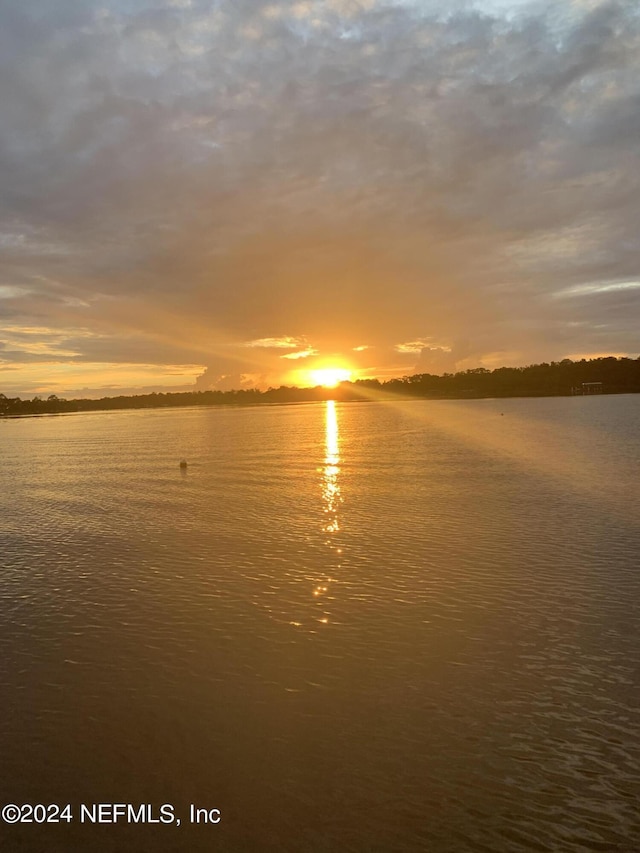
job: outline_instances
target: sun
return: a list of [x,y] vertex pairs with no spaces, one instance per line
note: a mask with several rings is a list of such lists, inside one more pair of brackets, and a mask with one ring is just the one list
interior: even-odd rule
[[353,372],[345,368],[335,367],[325,367],[309,371],[309,376],[314,385],[321,385],[327,388],[335,388],[340,382],[349,380]]

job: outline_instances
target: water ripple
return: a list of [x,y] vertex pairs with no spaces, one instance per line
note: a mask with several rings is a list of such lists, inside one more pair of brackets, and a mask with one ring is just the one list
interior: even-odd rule
[[[218,836],[220,850],[543,851],[630,851],[640,848],[640,697],[637,689],[640,527],[619,500],[637,506],[638,397],[597,400],[471,401],[439,410],[437,404],[298,406],[265,409],[160,411],[13,421],[3,426],[1,508],[3,543],[0,583],[0,678],[7,697],[0,729],[5,799],[190,803],[210,795],[229,817]],[[26,836],[1,828],[0,841],[9,849],[42,849],[52,835]],[[100,835],[100,850],[136,849],[136,838],[118,827],[118,835]],[[61,827],[62,850],[86,849],[87,837]],[[191,831],[181,837],[191,850],[210,850],[211,837]],[[174,842],[165,832],[153,842],[153,850],[171,850]],[[187,474],[177,468],[181,457],[190,460]]]

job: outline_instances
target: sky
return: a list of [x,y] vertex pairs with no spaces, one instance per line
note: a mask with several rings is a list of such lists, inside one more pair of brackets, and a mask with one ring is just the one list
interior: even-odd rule
[[98,396],[135,392],[312,384],[313,370],[340,367],[354,378],[398,376],[586,357],[640,354],[640,7],[635,1],[561,0],[546,2],[391,0],[84,0],[0,0],[0,391],[8,396]]

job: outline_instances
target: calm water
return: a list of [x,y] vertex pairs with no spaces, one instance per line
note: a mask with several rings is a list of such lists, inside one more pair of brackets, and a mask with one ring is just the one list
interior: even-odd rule
[[[0,826],[0,849],[11,851],[453,851],[635,851],[640,849],[640,630],[640,395],[527,400],[334,404],[238,409],[191,409],[64,416],[0,421],[0,667],[2,694],[0,732],[1,802],[73,804],[73,824]],[[80,803],[172,804],[182,825],[79,824]],[[189,825],[189,804],[221,811],[219,825]]]

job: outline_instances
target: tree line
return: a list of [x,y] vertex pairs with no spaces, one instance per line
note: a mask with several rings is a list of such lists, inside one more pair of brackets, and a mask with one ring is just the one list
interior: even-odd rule
[[12,416],[126,409],[226,405],[241,406],[263,404],[299,403],[325,400],[354,401],[383,398],[387,396],[434,399],[463,399],[467,398],[559,396],[575,393],[640,393],[640,359],[611,356],[579,361],[565,360],[513,368],[503,367],[491,370],[482,367],[440,375],[422,373],[388,380],[366,379],[342,382],[335,388],[302,388],[287,386],[260,391],[256,389],[193,391],[125,395],[95,399],[64,399],[52,394],[45,398],[37,396],[29,400],[8,397],[0,392],[0,416]]

